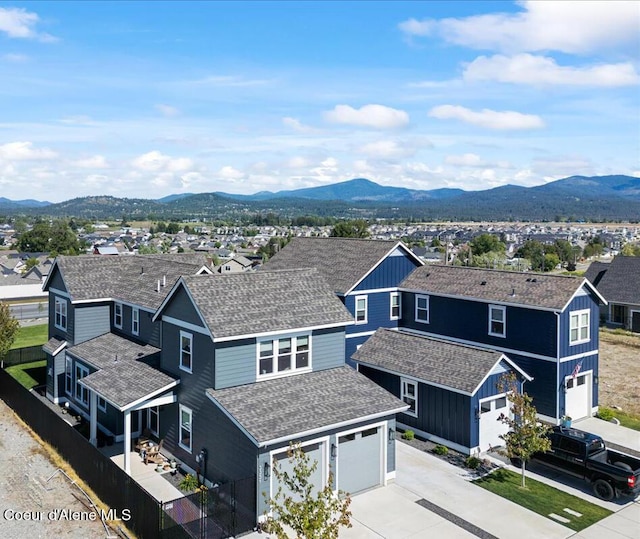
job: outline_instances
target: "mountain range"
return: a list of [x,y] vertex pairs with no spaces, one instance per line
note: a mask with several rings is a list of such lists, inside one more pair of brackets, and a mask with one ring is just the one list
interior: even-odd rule
[[510,185],[479,191],[466,191],[459,189],[418,190],[380,185],[364,178],[360,178],[325,186],[275,192],[262,191],[248,196],[221,192],[194,194],[190,193],[170,195],[159,200],[118,198],[107,196],[82,197],[54,204],[32,200],[12,201],[0,197],[0,212],[7,214],[17,213],[55,217],[70,216],[100,219],[127,218],[183,219],[190,218],[237,218],[257,213],[271,213],[286,217],[311,215],[342,218],[379,218],[435,220],[550,220],[561,218],[576,220],[629,220],[636,221],[640,219],[640,178],[622,175],[592,177],[574,176],[533,187]]

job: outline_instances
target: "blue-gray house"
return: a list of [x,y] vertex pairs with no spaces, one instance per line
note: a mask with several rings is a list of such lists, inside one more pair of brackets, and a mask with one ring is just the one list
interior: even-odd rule
[[423,263],[405,244],[399,241],[333,237],[328,238],[296,237],[266,263],[264,269],[289,269],[305,267],[316,268],[356,320],[354,325],[348,327],[346,333],[346,353],[347,363],[355,367],[351,359],[352,354],[380,327],[397,328],[402,308],[398,287],[402,280]]

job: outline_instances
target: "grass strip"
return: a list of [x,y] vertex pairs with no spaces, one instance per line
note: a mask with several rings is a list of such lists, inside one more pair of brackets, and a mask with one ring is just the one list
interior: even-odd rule
[[[474,482],[475,484],[547,518],[553,513],[567,517],[571,521],[563,525],[575,531],[581,531],[613,513],[599,506],[548,485],[530,478],[526,478],[526,489],[521,488],[521,474],[502,468]],[[565,507],[582,514],[582,517],[574,517],[563,511]]]
[[46,343],[48,339],[48,324],[39,324],[41,325],[26,326],[20,327],[17,332],[15,340],[10,349],[26,348],[27,347],[42,345]]
[[24,387],[29,390],[46,382],[46,360],[40,360],[38,361],[11,366],[6,368],[6,371]]

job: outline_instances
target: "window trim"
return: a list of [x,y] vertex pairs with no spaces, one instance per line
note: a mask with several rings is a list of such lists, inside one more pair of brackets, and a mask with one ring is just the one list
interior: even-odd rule
[[[113,322],[115,328],[122,329],[123,327],[124,312],[123,311],[123,304],[119,302],[114,302],[114,317]],[[119,317],[119,322],[117,321]]]
[[[78,362],[76,362],[74,371],[75,375],[75,400],[79,403],[88,408],[89,406],[89,390],[84,386],[80,385],[80,380],[85,377],[89,375],[89,369],[84,365]],[[83,394],[86,394],[86,402],[83,398]],[[78,376],[79,372],[83,373],[82,376]]]
[[[189,453],[192,453],[193,441],[193,411],[189,408],[180,403],[179,408],[179,422],[178,420],[179,430],[178,445],[183,449]],[[189,434],[189,446],[184,445],[182,441],[182,428],[183,430],[182,416],[183,412],[187,413],[189,416],[188,430]]]
[[[160,420],[159,411],[159,406],[155,406],[147,408],[147,424],[151,433],[156,436],[159,436],[159,418]],[[151,419],[152,413],[155,413],[156,419],[156,424],[157,430],[154,430],[151,425],[152,425]]]
[[[389,311],[390,320],[400,320],[402,312],[402,307],[401,296],[400,292],[391,292],[390,295],[390,313]],[[398,314],[394,316],[393,312],[394,308],[394,298],[397,298],[397,308]]]
[[132,334],[138,336],[140,331],[140,326],[139,309],[136,307],[132,307],[132,317],[131,328]]
[[[193,334],[182,330],[180,330],[179,345],[179,369],[189,373],[193,373]],[[183,363],[183,338],[189,338],[189,343],[190,349],[187,353],[190,355],[190,360],[189,367],[186,367]]]
[[73,397],[74,393],[73,392],[73,361],[70,356],[66,355],[65,358],[65,392],[68,396]]
[[[591,309],[580,309],[582,310],[571,311],[569,314],[569,345],[573,346],[590,342],[591,340]],[[587,322],[585,326],[580,326],[580,320],[583,314],[587,314]],[[582,327],[586,327],[587,334],[586,338],[580,338],[580,335]],[[572,327],[572,319],[577,316],[578,324],[576,328]],[[576,339],[572,340],[572,333],[574,329],[577,331]]]
[[[401,378],[400,399],[406,404],[410,404],[405,401],[405,397],[414,401],[414,406],[415,412],[411,411],[411,409],[405,410],[403,413],[413,417],[418,417],[418,393],[419,385],[417,381],[406,378]],[[414,388],[414,395],[410,396],[406,390],[408,385],[412,385]]]
[[[368,324],[368,295],[359,295],[355,297],[354,312],[355,324],[358,325]],[[360,300],[364,300],[364,320],[358,320],[358,303]]]
[[[256,380],[262,380],[283,377],[296,374],[310,372],[312,371],[312,333],[295,334],[283,335],[278,337],[268,338],[259,338],[256,342]],[[289,369],[278,371],[278,362],[279,340],[291,340],[290,365]],[[272,356],[264,356],[267,357],[272,357],[272,372],[264,373],[260,373],[260,344],[267,342],[272,342]],[[297,353],[303,353],[306,351],[298,351],[298,338],[307,338],[307,365],[303,367],[297,368]]]
[[[489,305],[488,328],[488,333],[490,336],[501,337],[503,338],[506,337],[506,306],[498,305]],[[502,333],[492,331],[492,324],[494,321],[492,314],[494,310],[501,311],[502,313],[502,321],[495,320],[498,323],[502,323]]]
[[[430,319],[430,296],[428,295],[417,294],[415,297],[415,301],[414,316],[416,322],[421,323],[428,324]],[[419,308],[418,304],[420,299],[426,299],[426,308]],[[418,316],[419,311],[426,311],[426,319],[420,319]]]
[[97,409],[103,412],[106,412],[107,405],[106,400],[102,397],[98,395],[97,396]]
[[68,313],[68,308],[66,299],[55,296],[54,305],[54,325],[55,327],[64,331],[67,331]]

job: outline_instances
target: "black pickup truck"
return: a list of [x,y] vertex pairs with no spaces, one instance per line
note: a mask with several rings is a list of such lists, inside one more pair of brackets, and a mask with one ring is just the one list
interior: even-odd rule
[[606,448],[604,441],[599,436],[572,428],[554,427],[549,434],[551,441],[551,449],[546,452],[533,454],[532,460],[537,461],[561,471],[591,482],[594,494],[604,500],[611,500],[618,496],[625,496],[636,497],[640,492],[640,459],[615,451]]

